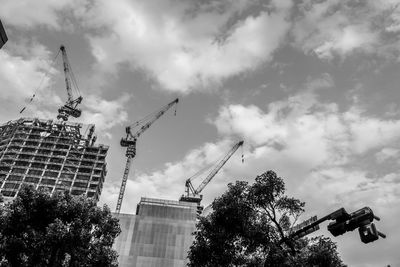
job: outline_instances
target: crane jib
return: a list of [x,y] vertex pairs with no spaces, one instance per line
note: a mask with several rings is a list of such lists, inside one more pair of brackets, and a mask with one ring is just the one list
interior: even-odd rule
[[[126,137],[121,139],[120,143],[122,147],[127,147],[126,153],[127,161],[125,167],[122,181],[118,198],[116,209],[116,213],[120,213],[126,185],[131,165],[130,163],[132,159],[136,156],[136,142],[138,137],[145,131],[150,128],[150,126],[164,114],[173,106],[179,102],[178,98],[173,101],[169,103],[156,112],[151,116],[147,116],[147,122],[142,125],[139,121],[130,126],[126,127]],[[135,127],[140,127],[138,131],[132,134],[132,128],[137,128]]]
[[[182,196],[180,200],[183,201],[193,202],[200,203],[202,197],[203,196],[199,195],[202,191],[224,165],[237,150],[237,149],[243,145],[244,141],[240,141],[234,145],[228,152],[221,161],[218,162],[216,166],[207,176],[197,188],[195,189],[191,181],[193,177],[186,180],[185,182],[186,192],[186,196]],[[242,156],[242,162],[243,160],[243,154]]]

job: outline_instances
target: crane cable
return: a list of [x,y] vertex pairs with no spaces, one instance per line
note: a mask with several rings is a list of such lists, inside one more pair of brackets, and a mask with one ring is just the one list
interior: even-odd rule
[[67,65],[68,63],[71,79],[71,80],[74,86],[72,87],[75,87],[75,91],[80,97],[81,95],[81,93],[79,88],[71,65],[68,57],[66,57]]
[[[35,89],[33,94],[26,105],[21,109],[19,113],[22,114],[25,110],[31,103],[34,99],[36,95],[36,93],[41,87],[45,77],[48,75],[49,71],[48,69],[47,72],[44,73],[42,77],[38,87]],[[50,66],[52,66],[59,55],[60,54],[60,50],[58,50],[58,52],[51,62]]]
[[241,149],[241,153],[242,151],[241,158],[242,164],[243,164],[245,160],[244,155],[244,148],[242,147],[244,147],[242,144]]
[[175,105],[174,116],[176,116],[177,112],[177,107],[178,105],[177,104]]
[[[188,178],[188,180],[193,181],[199,178],[201,174],[205,173],[205,171],[213,169],[227,156],[225,155],[223,155],[215,161],[210,164],[207,166],[201,169],[193,175],[192,176]],[[243,153],[242,155],[242,163],[243,161]]]

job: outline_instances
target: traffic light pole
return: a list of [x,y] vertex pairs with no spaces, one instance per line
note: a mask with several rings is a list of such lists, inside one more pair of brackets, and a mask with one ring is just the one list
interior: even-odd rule
[[293,238],[295,239],[300,238],[319,229],[319,224],[320,224],[328,220],[335,220],[339,218],[348,217],[349,215],[345,210],[344,208],[340,208],[340,209],[325,216],[308,225],[289,235],[289,237]]

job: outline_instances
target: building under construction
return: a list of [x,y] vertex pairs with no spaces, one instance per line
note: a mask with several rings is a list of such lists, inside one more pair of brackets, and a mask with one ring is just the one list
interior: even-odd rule
[[80,133],[84,125],[76,123],[22,118],[18,120],[8,122],[0,126],[0,191],[4,197],[14,198],[23,184],[32,185],[36,188],[46,188],[52,192],[59,190],[68,190],[74,195],[85,195],[98,200],[101,192],[107,170],[105,160],[109,146],[95,145],[94,125],[88,125],[84,134]]
[[199,207],[198,203],[148,198],[141,198],[140,202],[137,206],[136,215],[126,214],[114,214],[119,219],[122,232],[115,240],[114,247],[117,251],[119,255],[119,267],[142,267],[146,266],[151,267],[184,267],[188,262],[187,257],[187,253],[194,239],[192,234],[195,230],[195,225]]

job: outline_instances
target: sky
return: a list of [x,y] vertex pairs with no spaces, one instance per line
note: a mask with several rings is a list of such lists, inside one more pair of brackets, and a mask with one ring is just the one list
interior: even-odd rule
[[[324,223],[318,233],[330,236],[337,244],[342,259],[350,266],[400,266],[400,256],[398,252],[400,208],[400,159],[400,94],[398,87],[400,80],[400,0],[341,1],[337,0],[149,0],[145,1],[133,0],[53,0],[31,1],[0,0],[0,16],[10,41],[0,50],[0,121],[5,122],[23,117],[56,118],[58,109],[67,99],[61,58],[56,56],[61,44],[66,46],[69,59],[82,96],[82,117],[70,121],[95,124],[99,142],[110,146],[107,161],[108,172],[100,201],[114,211],[125,164],[125,151],[118,143],[125,134],[125,128],[179,96],[176,117],[172,108],[138,139],[136,156],[133,161],[121,212],[134,213],[141,196],[177,200],[184,192],[184,181],[199,170],[214,164],[239,140],[245,140],[244,149],[239,149],[202,192],[205,206],[225,191],[228,183],[243,180],[253,182],[256,175],[272,169],[286,182],[287,194],[306,202],[303,220],[315,215],[321,217],[344,206],[348,213],[369,205],[381,220],[375,225],[389,237],[363,245],[356,231],[332,238]],[[201,179],[193,181],[195,186],[201,183]]]

